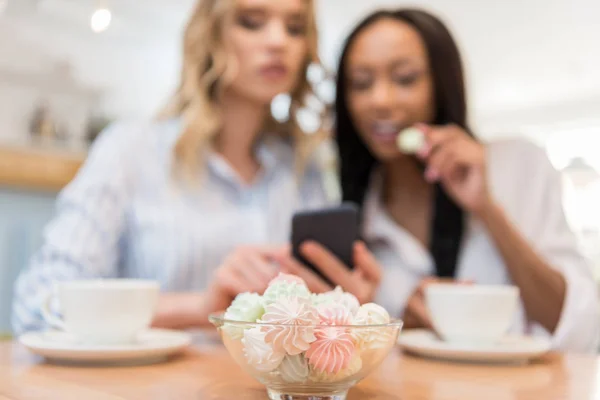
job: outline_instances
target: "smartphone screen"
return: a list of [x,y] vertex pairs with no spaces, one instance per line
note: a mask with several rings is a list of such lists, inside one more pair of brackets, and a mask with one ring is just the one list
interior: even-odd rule
[[353,248],[355,241],[359,239],[359,216],[358,209],[353,203],[345,203],[337,207],[300,212],[294,215],[292,223],[292,244],[294,257],[301,262],[328,283],[333,285],[331,281],[322,273],[318,267],[305,260],[299,250],[302,243],[311,240],[319,243],[331,252],[345,265],[351,270],[353,266]]

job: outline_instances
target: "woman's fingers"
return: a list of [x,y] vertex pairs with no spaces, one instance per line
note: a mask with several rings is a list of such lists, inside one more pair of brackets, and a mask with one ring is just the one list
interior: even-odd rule
[[364,279],[375,285],[379,285],[381,279],[382,271],[379,264],[372,253],[368,249],[364,242],[357,242],[354,247],[355,267],[359,269],[363,274]]
[[417,295],[412,296],[407,307],[410,315],[414,318],[417,323],[417,327],[423,327],[427,329],[432,329],[432,324],[430,318],[429,313],[425,304],[423,296]]
[[218,269],[215,275],[216,285],[221,288],[232,298],[238,294],[249,290],[249,286],[242,275],[238,273],[235,269],[229,266],[225,266]]
[[252,252],[246,253],[246,259],[248,263],[249,268],[253,274],[256,274],[257,278],[261,281],[265,288],[272,279],[276,276],[277,272],[277,268],[273,265],[271,261],[264,258],[258,253]]
[[285,273],[296,275],[304,280],[311,291],[317,293],[322,293],[332,290],[331,286],[321,279],[319,276],[296,260],[290,255],[285,255],[278,257],[278,263],[280,264],[281,270]]
[[351,272],[349,268],[328,250],[321,245],[312,241],[308,241],[301,246],[301,252],[303,256],[309,262],[317,268],[333,283],[342,287],[348,291],[353,291],[354,281],[353,283]]

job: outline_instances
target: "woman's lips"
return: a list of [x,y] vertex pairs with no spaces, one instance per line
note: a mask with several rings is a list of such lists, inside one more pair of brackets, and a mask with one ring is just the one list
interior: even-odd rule
[[288,74],[288,69],[283,65],[277,64],[269,65],[264,67],[260,69],[260,75],[269,80],[280,80],[286,78]]

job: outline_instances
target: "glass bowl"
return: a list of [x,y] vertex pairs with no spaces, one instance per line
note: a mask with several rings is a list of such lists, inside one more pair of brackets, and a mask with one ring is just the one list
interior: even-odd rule
[[[273,400],[326,400],[345,400],[349,389],[370,374],[384,360],[396,343],[403,324],[402,320],[391,320],[390,323],[377,325],[291,325],[267,323],[255,323],[226,320],[223,313],[210,315],[210,322],[216,326],[224,344],[230,354],[239,365],[254,378],[266,386],[269,398]],[[282,344],[286,351],[274,351],[276,347],[281,348]],[[310,341],[310,349],[305,348]]]

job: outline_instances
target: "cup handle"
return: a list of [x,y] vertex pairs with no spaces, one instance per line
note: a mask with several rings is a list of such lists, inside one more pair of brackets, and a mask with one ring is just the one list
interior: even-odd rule
[[64,322],[52,312],[51,307],[52,302],[54,298],[54,293],[49,293],[42,305],[41,309],[41,313],[43,318],[46,322],[48,324],[52,327],[56,329],[62,330],[66,330]]

